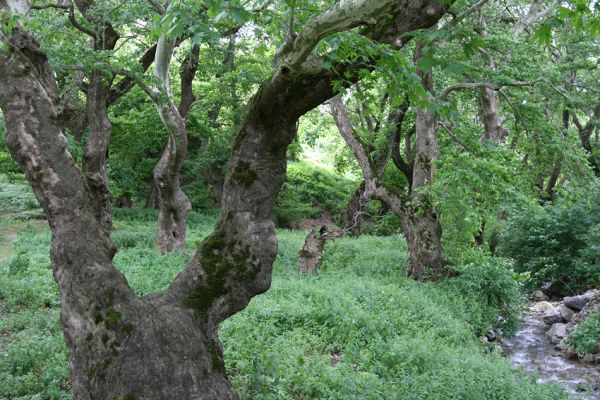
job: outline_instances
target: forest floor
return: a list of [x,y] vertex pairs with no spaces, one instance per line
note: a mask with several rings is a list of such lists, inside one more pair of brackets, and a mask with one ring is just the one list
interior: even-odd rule
[[[404,277],[402,271],[406,256],[405,243],[402,236],[343,238],[327,244],[319,274],[305,278],[298,273],[299,253],[306,231],[278,230],[279,250],[274,267],[272,287],[268,292],[253,299],[247,308],[222,324],[220,334],[224,347],[226,366],[231,380],[241,399],[264,400],[319,399],[444,400],[455,399],[478,400],[488,399],[529,400],[565,399],[567,395],[558,386],[538,384],[495,350],[495,346],[482,342],[481,337],[489,327],[489,316],[479,300],[480,294],[460,292],[457,280],[431,284],[418,283]],[[47,229],[39,230],[39,221],[31,224],[2,216],[2,247],[5,258],[0,264],[0,399],[71,399],[68,374],[68,355],[59,322],[59,297],[52,275],[49,256],[50,235]],[[195,248],[213,227],[217,217],[190,213],[186,251],[165,256],[153,249],[156,212],[145,210],[115,210],[115,230],[111,238],[120,249],[113,261],[139,296],[164,289],[190,258]],[[0,206],[8,202],[0,189]],[[9,251],[6,244],[14,237]]]

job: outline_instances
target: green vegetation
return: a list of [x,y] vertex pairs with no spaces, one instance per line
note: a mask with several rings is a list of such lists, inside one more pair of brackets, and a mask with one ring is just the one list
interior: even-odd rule
[[556,295],[570,295],[584,292],[586,289],[600,287],[600,189],[596,188],[592,193],[579,199],[578,203],[570,202],[558,202],[541,207],[537,206],[515,211],[510,217],[502,236],[500,251],[505,255],[514,259],[516,271],[530,273],[530,285],[539,288],[545,282],[551,283],[550,293]]
[[316,218],[326,213],[339,223],[346,210],[346,207],[355,185],[351,181],[321,167],[312,166],[305,162],[297,162],[288,164],[287,173],[287,179],[278,198],[274,213],[274,219],[278,227],[294,227],[304,218]]
[[[406,254],[404,240],[400,236],[345,238],[328,244],[320,274],[307,278],[298,276],[298,251],[304,238],[305,232],[282,230],[278,234],[280,243],[272,289],[253,300],[247,309],[228,320],[221,327],[226,367],[241,399],[556,399],[566,398],[558,388],[539,385],[511,367],[510,363],[478,338],[497,321],[498,313],[511,313],[517,303],[516,286],[504,264],[490,261],[487,265],[463,267],[462,276],[439,284],[416,283],[401,276]],[[59,297],[53,280],[49,257],[50,234],[26,227],[13,243],[13,254],[0,264],[0,393],[0,398],[70,399],[67,352],[59,322]],[[121,247],[114,261],[139,296],[163,290],[189,259],[192,250],[166,256],[151,248],[155,222],[145,210],[120,210],[113,238]],[[214,218],[196,214],[189,225],[188,248],[193,249],[211,230]],[[510,309],[503,309],[504,302],[510,304]]]
[[598,352],[598,346],[600,346],[600,312],[595,312],[579,325],[577,327],[575,331],[570,334],[567,340],[568,344],[572,345],[579,356],[583,357],[588,354]]

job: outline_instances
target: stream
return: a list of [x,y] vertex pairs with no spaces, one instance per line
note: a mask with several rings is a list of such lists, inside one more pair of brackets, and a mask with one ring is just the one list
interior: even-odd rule
[[521,367],[530,373],[535,373],[539,383],[554,383],[564,386],[576,399],[587,400],[600,400],[600,366],[587,365],[563,357],[560,352],[554,350],[554,346],[545,334],[548,328],[542,320],[542,313],[530,310],[521,316],[521,326],[514,337],[504,339],[503,344],[505,354],[512,359],[514,365]]

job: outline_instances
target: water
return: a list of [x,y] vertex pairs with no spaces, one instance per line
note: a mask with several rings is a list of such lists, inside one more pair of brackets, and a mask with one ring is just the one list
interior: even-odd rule
[[585,400],[600,400],[600,367],[587,365],[563,357],[560,352],[554,351],[554,346],[546,335],[547,327],[542,320],[542,313],[530,310],[521,317],[521,326],[515,336],[504,340],[503,346],[506,354],[512,358],[513,363],[531,373],[536,373],[539,383],[556,383],[562,385],[578,399]]

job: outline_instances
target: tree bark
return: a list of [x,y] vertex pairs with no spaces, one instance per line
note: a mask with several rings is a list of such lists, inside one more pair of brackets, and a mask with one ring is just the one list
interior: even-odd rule
[[[112,125],[108,116],[108,108],[107,104],[110,88],[110,82],[105,82],[104,73],[98,69],[91,72],[89,88],[87,94],[87,119],[89,126],[89,133],[83,148],[84,152],[83,161],[83,170],[86,183],[96,218],[108,236],[112,229],[112,209],[105,160],[112,131]],[[118,34],[109,22],[100,17],[93,12],[94,0],[74,0],[75,4],[87,21],[93,26],[93,30],[87,33],[92,35],[93,50],[97,52],[104,52],[113,50],[119,38]]]
[[[171,399],[237,399],[225,373],[222,349],[217,335],[220,322],[247,306],[252,297],[267,290],[270,286],[272,265],[277,253],[275,229],[271,218],[273,206],[285,177],[287,147],[295,135],[298,118],[330,95],[333,74],[307,80],[306,69],[286,63],[287,73],[281,67],[259,90],[250,102],[230,158],[219,222],[213,233],[205,239],[192,259],[166,291],[139,298],[134,294],[123,275],[112,266],[115,248],[96,219],[84,177],[68,151],[58,120],[57,110],[58,92],[53,72],[34,38],[18,26],[1,40],[9,43],[8,47],[0,46],[0,104],[7,126],[7,146],[21,166],[48,218],[52,234],[51,258],[54,276],[61,296],[61,320],[70,355],[71,382],[74,396],[77,400],[121,398]],[[446,7],[431,2],[426,6],[417,2],[385,7],[366,16],[382,18],[373,25],[387,34],[391,26],[396,26],[394,37],[405,32],[429,26],[443,15]],[[362,24],[364,14],[345,13],[351,21],[339,25],[337,30],[326,27],[330,33]],[[27,13],[26,1],[0,2],[0,10]],[[314,87],[319,81],[328,85]]]
[[[180,184],[179,173],[184,160],[187,155],[187,132],[184,120],[173,100],[169,77],[169,69],[175,45],[175,39],[169,38],[165,35],[160,38],[157,45],[154,73],[160,85],[155,88],[153,98],[160,117],[168,133],[168,141],[165,149],[153,172],[154,182],[157,189],[159,201],[159,213],[157,231],[155,244],[158,249],[164,252],[169,252],[175,249],[183,250],[185,246],[186,227],[187,215],[191,208],[190,202],[181,189]],[[189,89],[183,93],[181,110],[187,115],[194,99],[191,89],[191,84],[197,65],[192,56],[188,60],[187,67],[193,71],[187,75],[183,74],[181,78],[188,79]],[[192,47],[192,54],[196,49],[196,55],[199,50]]]
[[345,217],[345,224],[348,230],[356,237],[360,236],[362,233],[362,226],[364,222],[364,210],[368,199],[365,198],[365,182],[363,181],[359,187],[355,191],[348,204]]
[[[480,100],[480,114],[484,127],[484,132],[480,140],[486,140],[496,144],[504,144],[509,131],[503,126],[503,121],[500,115],[500,102],[496,94],[495,90],[489,87],[482,87],[480,90],[479,102]],[[487,35],[487,25],[484,14],[480,11],[479,25],[483,35]],[[495,64],[494,60],[490,58],[487,67],[493,69],[495,68]]]
[[[347,113],[347,109],[340,97],[336,96],[330,101],[332,113],[340,133],[354,154],[362,171],[365,182],[365,196],[376,198],[386,203],[401,220],[408,246],[408,258],[407,267],[408,275],[416,279],[437,279],[442,275],[440,270],[445,264],[442,256],[441,239],[441,226],[436,212],[432,211],[426,197],[412,190],[407,196],[398,195],[387,189],[374,169],[374,163],[353,128]],[[436,157],[437,141],[435,141],[435,118],[430,111],[421,108],[417,115],[416,152],[412,180],[415,188],[419,188],[432,180],[433,174],[433,161]],[[392,142],[397,143],[397,139]]]
[[95,216],[104,230],[109,236],[112,229],[112,207],[105,160],[112,131],[112,125],[108,117],[107,98],[109,87],[103,81],[103,73],[97,70],[92,72],[92,76],[87,95],[87,112],[89,124],[89,133],[84,148],[82,165],[86,184],[91,198]]

